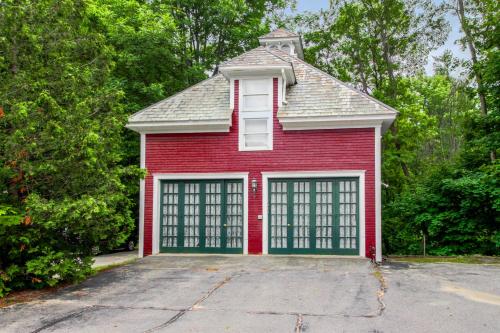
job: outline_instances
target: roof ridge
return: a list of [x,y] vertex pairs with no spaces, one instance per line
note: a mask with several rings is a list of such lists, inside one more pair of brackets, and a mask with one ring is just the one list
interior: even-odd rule
[[174,93],[174,94],[163,99],[138,111],[128,117],[130,119],[141,113],[145,111],[153,108],[157,105],[169,100],[170,100],[179,95],[185,92],[187,92],[198,86],[200,86],[204,83],[216,78],[217,77],[222,76],[222,74],[218,73],[217,74],[207,78],[201,81],[178,92]]
[[276,57],[277,57],[282,60],[289,63],[293,66],[292,61],[286,59],[277,54],[272,53],[274,52],[281,52],[285,54],[286,56],[287,54],[281,50],[277,49],[278,50],[271,50],[267,48],[265,48],[266,52],[270,53],[271,54]]
[[310,64],[303,60],[298,58],[293,58],[300,62],[309,67],[317,71],[331,79],[335,82],[353,91],[358,93],[372,101],[398,114],[399,114],[399,111],[398,111],[394,108],[384,103],[364,92],[356,88],[351,86],[344,82],[336,78],[330,74]]
[[[282,38],[299,37],[300,35],[295,32],[290,31],[284,28],[280,27],[281,28],[273,29],[275,30],[269,32],[264,35],[260,36],[259,39],[276,38]],[[282,32],[286,34],[287,36],[276,37],[275,35],[280,32]]]

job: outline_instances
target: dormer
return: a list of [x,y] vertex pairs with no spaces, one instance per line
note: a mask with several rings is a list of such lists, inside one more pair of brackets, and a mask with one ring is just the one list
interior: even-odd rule
[[303,48],[301,39],[300,35],[288,31],[280,28],[273,31],[259,38],[259,42],[261,46],[265,46],[267,49],[272,50],[278,49],[292,56],[295,56],[301,59],[304,59],[303,52]]

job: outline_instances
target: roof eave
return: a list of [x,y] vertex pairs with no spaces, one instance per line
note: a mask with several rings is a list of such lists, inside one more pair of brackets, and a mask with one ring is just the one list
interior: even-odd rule
[[284,130],[303,130],[326,129],[357,128],[370,128],[380,126],[383,134],[388,129],[396,118],[397,114],[392,113],[361,115],[347,115],[325,116],[303,116],[297,117],[283,116],[278,113],[278,119]]
[[231,118],[227,119],[210,120],[184,121],[153,121],[133,122],[129,122],[125,127],[129,129],[142,134],[179,133],[200,133],[223,132],[229,132],[231,125]]

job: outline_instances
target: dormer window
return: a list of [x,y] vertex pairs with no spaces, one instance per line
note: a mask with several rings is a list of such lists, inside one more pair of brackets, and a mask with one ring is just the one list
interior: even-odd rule
[[258,150],[272,150],[272,138],[273,134],[272,127],[273,110],[272,105],[272,78],[266,78],[264,79],[242,79],[240,85],[239,140],[239,150],[243,151]]

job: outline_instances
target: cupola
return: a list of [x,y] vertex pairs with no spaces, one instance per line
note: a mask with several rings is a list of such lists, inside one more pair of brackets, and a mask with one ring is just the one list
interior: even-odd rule
[[259,38],[260,45],[264,46],[270,50],[278,49],[290,55],[303,59],[303,49],[301,37],[297,34],[280,28],[260,37]]

